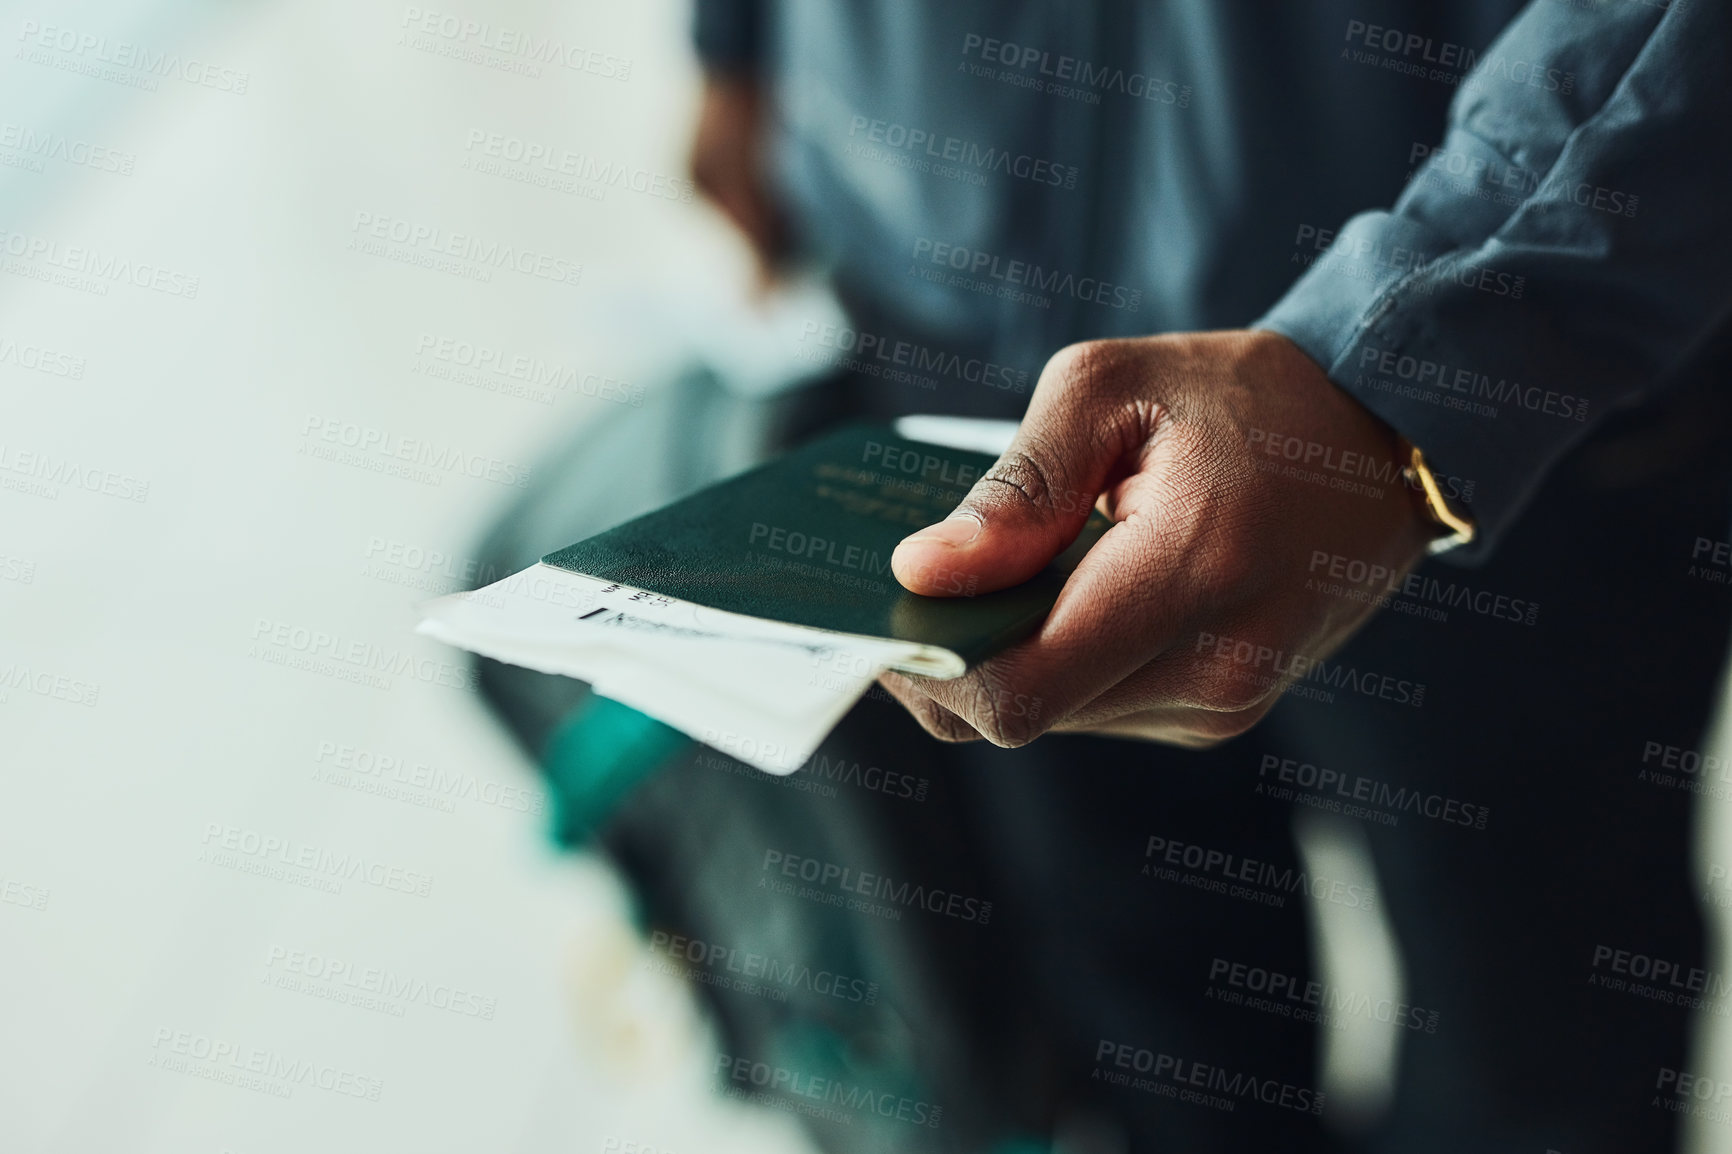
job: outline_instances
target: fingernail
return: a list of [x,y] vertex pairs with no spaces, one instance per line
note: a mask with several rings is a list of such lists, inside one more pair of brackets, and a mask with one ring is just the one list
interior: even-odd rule
[[955,547],[965,546],[976,539],[984,525],[976,516],[959,512],[941,522],[923,529],[904,539],[904,543],[932,541]]

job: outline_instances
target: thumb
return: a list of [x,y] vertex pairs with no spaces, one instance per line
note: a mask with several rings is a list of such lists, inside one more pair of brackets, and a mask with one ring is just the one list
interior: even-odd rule
[[1088,417],[1094,408],[1073,403],[1041,404],[1038,393],[1013,443],[947,518],[901,540],[890,560],[894,575],[907,590],[932,597],[990,592],[1016,585],[1034,576],[1077,538],[1119,457],[1119,437]]

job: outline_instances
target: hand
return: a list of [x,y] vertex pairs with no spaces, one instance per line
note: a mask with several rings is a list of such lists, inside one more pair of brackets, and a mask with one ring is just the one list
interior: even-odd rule
[[[968,585],[985,593],[1027,580],[1073,540],[1096,504],[1114,523],[1073,571],[1039,633],[950,682],[886,673],[881,681],[935,737],[1014,747],[1049,731],[1085,731],[1201,747],[1238,735],[1258,722],[1288,685],[1341,645],[1424,552],[1435,528],[1399,471],[1405,462],[1398,435],[1338,387],[1289,339],[1266,331],[1236,331],[1088,342],[1062,349],[1046,365],[1014,443],[946,521],[905,538],[892,556],[892,572],[910,590],[934,596]],[[1340,596],[1342,573],[1359,577],[1362,596]]]
[[761,288],[767,286],[786,247],[788,231],[764,180],[765,104],[759,83],[752,77],[706,74],[698,123],[689,162],[694,183],[741,232],[757,258]]

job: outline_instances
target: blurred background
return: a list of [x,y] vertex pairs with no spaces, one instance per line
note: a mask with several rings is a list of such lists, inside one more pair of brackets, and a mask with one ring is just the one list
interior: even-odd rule
[[[101,3],[10,10],[0,71],[0,198],[5,255],[0,285],[0,669],[0,883],[11,895],[0,906],[0,1145],[8,1151],[577,1150],[800,1150],[793,1125],[711,1097],[705,1041],[677,979],[642,967],[620,889],[598,865],[553,851],[536,774],[463,685],[461,657],[413,634],[413,603],[473,581],[473,544],[537,454],[608,408],[632,408],[683,359],[705,316],[743,308],[746,263],[730,233],[680,190],[696,85],[682,3],[556,4],[536,0],[461,13],[569,45],[594,71],[543,64],[530,76],[503,53],[451,56],[451,39],[407,36],[405,5]],[[565,282],[473,261],[432,269],[403,261],[421,242],[357,251],[357,219],[400,221],[534,253]],[[631,173],[617,185],[572,180],[555,190],[473,170],[475,133],[535,143]],[[392,475],[302,452],[314,443],[336,450],[360,428],[501,466]],[[211,1045],[348,1074],[327,1091],[309,1080],[286,1099],[207,1078]],[[389,672],[356,682],[284,663],[310,644],[301,629],[380,649]],[[242,871],[245,864],[309,852],[364,861],[333,894]],[[482,348],[531,361],[564,386],[535,388],[476,362]],[[178,1045],[186,1070],[151,1067]]]
[[[0,63],[0,980],[0,1146],[9,1151],[793,1151],[807,1148],[793,1120],[716,1097],[710,1031],[679,980],[645,965],[626,893],[602,864],[552,848],[547,799],[532,767],[485,712],[459,656],[412,633],[415,602],[476,580],[475,543],[543,455],[591,422],[643,419],[681,368],[701,358],[769,386],[809,370],[791,333],[826,307],[820,299],[756,306],[744,247],[691,192],[684,161],[699,85],[682,0],[614,4],[505,0],[460,11],[398,4],[115,2],[13,7]],[[425,30],[429,13],[562,42],[573,65],[539,63]],[[1371,1038],[1325,1067],[1334,1079],[1375,1078],[1393,1042]],[[1704,799],[1702,863],[1732,857],[1727,803]],[[270,862],[346,860],[331,889],[292,884]],[[1706,1020],[1696,1069],[1732,1078],[1725,1023]],[[1377,942],[1335,942],[1339,957],[1380,964],[1399,980]],[[466,463],[437,471],[403,464],[429,450]],[[299,1063],[318,1072],[282,1095]]]

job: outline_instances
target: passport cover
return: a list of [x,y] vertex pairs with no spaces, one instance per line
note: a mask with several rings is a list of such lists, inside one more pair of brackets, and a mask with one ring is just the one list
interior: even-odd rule
[[[951,677],[1036,631],[1073,568],[1111,523],[1096,511],[1076,542],[1040,573],[1017,587],[979,595],[928,597],[907,592],[889,571],[890,555],[903,536],[945,518],[996,460],[993,456],[904,439],[887,426],[850,425],[762,466],[543,557],[543,563],[724,611],[837,633],[917,643],[939,651],[928,674]],[[950,578],[958,593],[969,593],[967,575]]]

